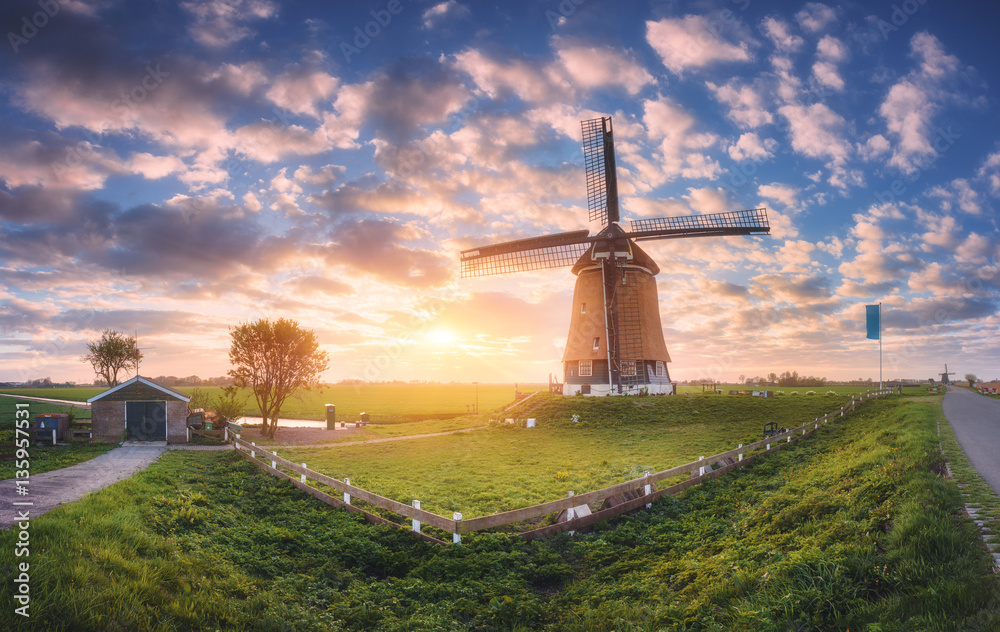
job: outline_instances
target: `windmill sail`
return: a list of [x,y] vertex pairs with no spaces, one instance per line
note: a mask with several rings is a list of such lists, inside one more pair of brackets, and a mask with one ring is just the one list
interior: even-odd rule
[[733,212],[687,216],[637,220],[630,220],[632,231],[626,235],[637,242],[642,240],[705,236],[742,235],[768,234],[770,229],[765,207]]
[[507,242],[461,251],[461,278],[495,275],[570,265],[576,262],[590,246],[593,240],[589,235],[587,229]]
[[617,179],[611,117],[581,121],[585,165],[589,216],[589,221],[600,221],[603,226],[619,221],[620,217],[618,198]]

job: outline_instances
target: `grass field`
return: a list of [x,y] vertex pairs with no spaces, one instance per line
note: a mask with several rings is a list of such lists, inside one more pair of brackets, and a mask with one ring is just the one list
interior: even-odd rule
[[[70,446],[58,446],[44,445],[37,447],[32,444],[30,451],[31,473],[36,474],[74,465],[99,455],[116,446],[115,444],[97,444],[81,443]],[[15,413],[17,400],[10,398],[0,397],[0,445],[5,450],[10,447],[10,452],[0,459],[0,480],[14,477],[16,468],[13,449],[15,437]],[[33,402],[29,402],[29,410],[33,422],[36,414],[54,412],[69,412],[71,407]],[[89,421],[90,411],[82,409],[72,409],[75,418]]]
[[[324,420],[326,403],[336,404],[338,419],[356,420],[361,412],[367,412],[380,423],[431,419],[466,414],[478,399],[480,411],[484,412],[492,410],[514,401],[514,384],[383,384],[356,385],[330,385],[296,394],[289,398],[280,415],[286,418]],[[96,387],[38,389],[5,389],[0,392],[83,402],[106,389]],[[260,413],[248,389],[240,393],[248,397],[246,414],[259,417]],[[221,393],[221,387],[178,387],[180,391],[190,394],[195,388],[199,388],[214,397]],[[519,391],[531,393],[545,386],[536,384],[518,384]]]
[[[790,428],[835,410],[850,400],[849,396],[805,396],[768,399],[707,395],[675,397],[620,398],[572,398],[545,396],[510,412],[511,417],[536,417],[539,427],[530,430],[495,423],[483,430],[407,441],[331,448],[283,449],[280,455],[338,479],[349,478],[353,484],[405,503],[418,498],[423,509],[448,516],[457,511],[470,518],[564,497],[568,491],[585,492],[639,477],[646,471],[659,471],[761,439],[764,424],[773,421]],[[579,423],[570,421],[574,414],[578,415]]]
[[[909,401],[895,399],[866,404],[859,412],[823,427],[816,436],[724,477],[655,503],[653,509],[602,524],[592,533],[527,542],[497,534],[468,535],[460,547],[424,544],[391,527],[371,527],[357,516],[328,508],[231,453],[169,453],[134,477],[31,521],[31,619],[15,616],[10,606],[0,610],[0,630],[376,630],[380,631],[455,630],[671,630],[785,632],[789,630],[988,631],[1000,629],[1000,588],[972,522],[960,513],[961,498],[953,482],[942,478],[937,446],[938,398]],[[0,568],[5,586],[11,586],[15,531],[0,532]],[[590,429],[616,435],[622,431],[616,420],[594,417]]]

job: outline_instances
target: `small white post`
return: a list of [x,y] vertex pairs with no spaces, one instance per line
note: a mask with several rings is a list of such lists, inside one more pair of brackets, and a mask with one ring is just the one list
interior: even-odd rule
[[[644,488],[644,495],[650,495],[652,491],[649,481],[650,472],[646,471],[644,474],[646,481]],[[651,503],[647,503],[646,506],[647,509],[651,509],[652,505]]]
[[57,443],[57,429],[53,427],[52,432],[52,443],[54,447]]
[[[699,476],[703,476],[705,472],[705,470],[704,466],[703,466],[699,468]],[[698,461],[702,461],[704,460],[704,456],[700,456]]]
[[[575,511],[574,507],[568,507],[567,510],[567,521],[572,521],[575,517]],[[570,498],[574,496],[574,491],[569,491],[567,495]],[[575,530],[570,530],[569,533],[571,536],[575,534]]]
[[[300,479],[301,483],[306,483],[306,476],[303,472],[300,476]],[[301,464],[304,469],[307,467],[305,462],[304,464],[304,462]]]
[[[251,453],[250,451],[251,457],[255,457],[255,450],[251,449]],[[255,442],[251,442],[251,446],[255,446]]]
[[186,435],[187,441],[189,444],[190,440],[190,428],[188,425],[186,428]]
[[[421,524],[419,520],[413,518],[412,523],[412,531],[419,533],[421,528]],[[420,509],[420,500],[412,500],[412,506],[416,509]]]
[[224,428],[224,441],[228,443],[229,439],[229,435],[228,426]]
[[790,443],[791,437],[790,433],[786,438],[786,443]]
[[[351,497],[349,493],[345,492],[344,495],[344,503],[347,505],[351,505]],[[344,481],[346,485],[350,485],[350,479],[345,477]]]
[[766,445],[766,450],[770,450],[770,446],[771,447],[769,443],[767,444]]
[[[461,544],[461,535],[457,531],[457,524],[456,526],[456,531],[453,535],[453,544]],[[462,520],[463,517],[461,513],[455,512],[453,515],[453,519],[457,522]]]
[[[738,454],[738,461],[742,461],[744,456],[742,452]],[[743,446],[742,442],[741,444],[738,445],[738,448],[742,448]]]
[[[276,461],[272,459],[271,462],[271,467],[274,469],[276,469]],[[273,456],[277,456],[277,455],[276,451],[272,451]]]

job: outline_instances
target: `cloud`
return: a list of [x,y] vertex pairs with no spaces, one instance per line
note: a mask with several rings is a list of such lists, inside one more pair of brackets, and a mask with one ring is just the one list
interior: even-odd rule
[[838,71],[837,64],[847,59],[847,48],[841,41],[829,35],[825,35],[819,42],[817,46],[817,60],[813,66],[813,74],[816,80],[822,85],[837,91],[844,90],[845,83]]
[[182,2],[181,7],[192,15],[193,21],[189,28],[190,36],[202,45],[212,48],[221,48],[252,36],[254,32],[246,23],[251,21],[270,18],[277,13],[277,5],[267,0],[209,0],[200,2]]
[[809,106],[795,105],[783,105],[778,111],[788,122],[792,145],[796,151],[809,157],[825,159],[833,166],[844,165],[851,153],[851,147],[843,136],[846,129],[846,120],[823,103],[816,103]]
[[355,288],[348,284],[328,277],[312,276],[301,276],[284,282],[281,286],[289,288],[299,295],[313,296],[319,294],[330,296],[340,296],[353,294],[356,292]]
[[817,33],[823,30],[830,24],[836,20],[836,12],[830,7],[822,3],[808,2],[803,9],[796,14],[795,19],[803,29],[812,33]]
[[728,117],[742,127],[752,129],[773,122],[773,115],[765,109],[762,98],[758,92],[748,85],[738,86],[736,80],[732,80],[726,84],[720,86],[710,82],[705,83],[717,101],[729,107]]
[[655,82],[651,74],[633,59],[613,49],[583,46],[569,46],[564,48],[559,48],[556,53],[559,61],[569,76],[573,84],[586,90],[609,86],[622,87],[629,95],[634,95],[647,85]]
[[804,40],[800,37],[791,33],[789,24],[781,20],[771,17],[764,19],[761,25],[762,30],[767,37],[772,41],[779,52],[786,53],[796,52],[804,44]]
[[689,15],[682,18],[664,19],[646,22],[646,40],[659,55],[665,67],[676,74],[681,74],[685,71],[702,69],[714,64],[728,62],[746,62],[751,60],[748,42],[729,43],[717,34],[722,24],[705,16]]
[[342,266],[360,273],[369,274],[384,282],[399,285],[424,288],[440,285],[454,276],[458,264],[433,251],[405,246],[405,244],[421,237],[420,233],[410,226],[386,220],[372,219],[337,224],[331,232],[332,241],[323,250],[328,264]]
[[23,131],[12,130],[6,133],[0,133],[0,141],[4,146],[4,150],[0,155],[0,179],[10,187],[33,185],[58,188],[93,190],[102,188],[110,175],[127,173],[128,169],[119,156],[112,150],[86,140],[73,142],[53,132],[47,132],[31,137]]
[[478,50],[468,49],[455,55],[455,67],[471,77],[479,90],[492,99],[499,99],[512,95],[530,103],[546,104],[558,101],[570,93],[570,87],[558,73],[554,73],[551,67],[541,67],[536,63],[526,59],[512,58],[501,60],[493,59]]
[[791,186],[778,183],[773,183],[759,186],[758,191],[759,195],[763,198],[779,202],[789,212],[795,213],[801,210],[800,204],[798,198],[798,190]]
[[175,156],[155,156],[147,152],[133,153],[130,157],[128,164],[129,168],[134,172],[142,175],[148,179],[159,179],[186,169],[184,162]]
[[722,171],[718,164],[695,150],[708,148],[717,142],[717,137],[709,133],[699,133],[694,130],[696,123],[694,117],[668,97],[661,97],[656,100],[645,100],[643,120],[651,140],[658,141],[664,171],[668,177],[701,178],[711,178]]
[[338,79],[320,70],[297,67],[287,71],[275,79],[266,93],[267,98],[278,106],[295,113],[319,118],[321,103],[325,104],[336,89],[339,83]]
[[950,95],[944,87],[947,78],[958,73],[961,67],[957,58],[944,52],[939,40],[926,32],[919,32],[911,38],[911,57],[917,61],[917,67],[890,88],[878,111],[885,121],[888,132],[896,141],[889,164],[908,174],[916,172],[924,162],[938,155],[932,143],[934,139],[933,119]]
[[772,156],[774,151],[777,147],[777,143],[774,139],[768,138],[761,140],[757,134],[753,132],[749,132],[741,135],[737,141],[726,150],[732,159],[736,161],[752,160],[758,162],[762,162],[763,160]]
[[471,12],[468,7],[454,0],[447,0],[434,5],[422,12],[423,28],[430,29],[439,24],[447,19],[457,19],[470,16]]

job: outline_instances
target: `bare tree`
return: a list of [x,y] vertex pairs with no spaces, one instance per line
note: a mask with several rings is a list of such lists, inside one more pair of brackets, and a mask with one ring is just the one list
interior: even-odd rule
[[234,368],[228,372],[237,387],[249,387],[252,391],[262,415],[262,434],[269,437],[274,436],[280,411],[287,397],[298,388],[307,389],[318,384],[320,374],[327,369],[329,358],[325,351],[321,351],[314,331],[303,330],[296,321],[282,318],[273,322],[268,319],[260,319],[251,323],[242,323],[230,331],[232,340],[229,356]]
[[109,387],[116,387],[119,383],[118,374],[129,367],[137,367],[142,355],[138,350],[135,338],[111,329],[107,329],[102,332],[101,340],[87,342],[88,354],[82,356],[82,360],[91,364],[97,376],[107,382]]

